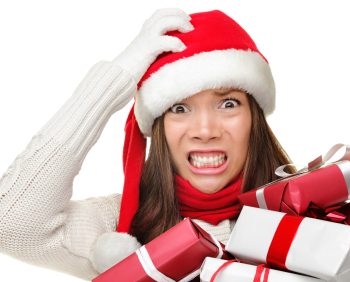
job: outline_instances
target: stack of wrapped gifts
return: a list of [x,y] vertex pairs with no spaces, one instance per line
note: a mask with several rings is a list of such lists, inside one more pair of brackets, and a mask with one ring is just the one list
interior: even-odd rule
[[338,144],[330,149],[326,154],[315,159],[306,167],[290,175],[284,172],[285,166],[280,167],[276,171],[282,178],[239,196],[243,208],[235,225],[225,249],[236,257],[236,261],[227,261],[209,258],[204,261],[201,270],[201,281],[265,281],[350,281],[350,233],[349,218],[350,210],[348,202],[350,187],[350,147]]
[[[243,207],[225,247],[189,219],[184,220],[93,280],[95,282],[120,281],[194,281],[213,282],[228,281],[251,282],[276,282],[286,281],[295,282],[350,281],[350,204],[348,203],[350,187],[350,147],[337,144],[325,156],[317,158],[305,168],[292,175],[284,175],[283,168],[279,168],[282,178],[239,196]],[[331,160],[343,148],[343,154],[335,160]]]

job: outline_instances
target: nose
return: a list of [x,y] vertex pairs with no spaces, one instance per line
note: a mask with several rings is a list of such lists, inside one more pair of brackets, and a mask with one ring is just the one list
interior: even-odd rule
[[212,111],[208,110],[203,110],[194,114],[189,126],[188,134],[191,139],[199,140],[205,142],[207,142],[213,139],[218,139],[221,135],[221,123],[218,117]]

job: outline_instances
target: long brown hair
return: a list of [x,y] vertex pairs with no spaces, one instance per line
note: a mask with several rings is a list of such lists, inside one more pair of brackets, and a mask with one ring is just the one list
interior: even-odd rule
[[[155,120],[152,130],[151,142],[148,157],[144,166],[139,187],[140,191],[139,208],[132,222],[131,232],[143,245],[178,223],[181,219],[175,192],[174,177],[174,168],[172,165],[171,156],[166,141],[164,129],[164,114]],[[290,159],[276,138],[268,124],[262,110],[253,97],[248,94],[248,98],[252,120],[252,125],[248,149],[247,159],[245,164],[243,176],[244,180],[242,192],[251,190],[276,179],[274,172],[277,167],[283,164],[291,163]]]
[[[277,167],[291,162],[290,158],[277,139],[268,124],[261,108],[250,94],[247,95],[249,102],[252,120],[252,125],[249,143],[248,152],[243,174],[244,182],[242,192],[246,192],[263,185],[276,179],[275,170]],[[291,173],[295,170],[289,167],[285,170]]]

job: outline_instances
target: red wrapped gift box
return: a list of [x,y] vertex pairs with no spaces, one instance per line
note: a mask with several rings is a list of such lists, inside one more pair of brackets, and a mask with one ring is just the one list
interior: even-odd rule
[[[307,211],[311,204],[316,206],[321,209],[325,209],[336,204],[346,201],[349,197],[350,183],[350,150],[347,146],[346,151],[340,161],[321,167],[326,162],[313,162],[313,167],[307,169],[294,175],[277,180],[252,191],[239,195],[239,199],[243,205],[262,208],[277,211],[285,212],[289,214],[300,215],[304,215]],[[329,150],[334,154],[341,144],[337,144],[337,148]],[[332,155],[328,152],[328,158]]]
[[92,280],[94,282],[100,282],[123,281],[127,282],[136,281],[144,282],[155,281],[189,281],[198,276],[202,263],[206,257],[212,257],[219,258],[221,257],[230,258],[230,255],[223,253],[223,245],[193,222],[187,218],[181,222],[142,247],[134,253],[122,261]]

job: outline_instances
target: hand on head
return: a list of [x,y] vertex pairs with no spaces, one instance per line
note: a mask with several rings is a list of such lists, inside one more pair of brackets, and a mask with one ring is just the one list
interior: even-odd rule
[[152,16],[145,21],[138,35],[122,53],[115,58],[114,62],[130,73],[138,83],[148,68],[157,57],[159,55],[164,52],[170,51],[175,52],[182,52],[186,47],[180,39],[174,36],[165,35],[168,31],[177,30],[181,32],[188,32],[194,29],[190,21],[190,16],[180,9],[176,8],[165,8],[156,10]]

